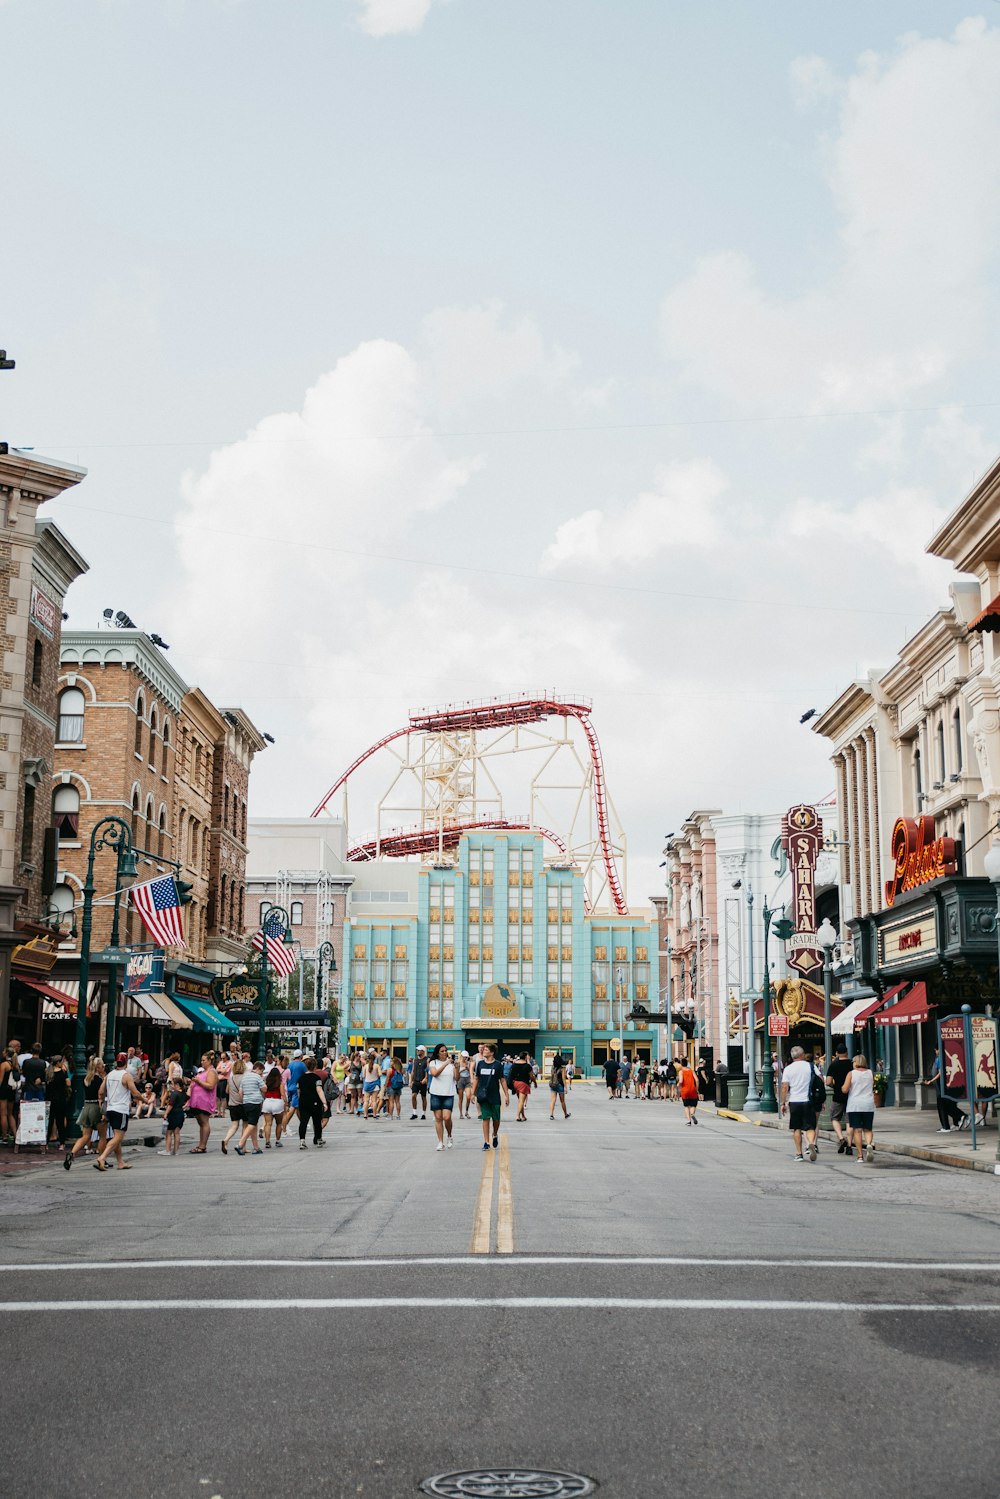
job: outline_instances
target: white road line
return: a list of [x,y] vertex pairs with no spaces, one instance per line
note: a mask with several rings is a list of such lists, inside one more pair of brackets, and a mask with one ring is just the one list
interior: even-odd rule
[[1000,1260],[988,1262],[866,1260],[858,1259],[742,1258],[667,1256],[550,1256],[515,1255],[498,1258],[466,1255],[395,1258],[300,1259],[284,1258],[236,1259],[192,1258],[0,1264],[0,1274],[122,1271],[168,1269],[355,1269],[400,1269],[446,1267],[485,1268],[533,1266],[610,1266],[697,1267],[724,1269],[762,1268],[883,1271],[898,1273],[949,1272],[1000,1274]]
[[212,1311],[228,1312],[305,1310],[359,1311],[413,1309],[468,1309],[553,1310],[578,1309],[623,1311],[839,1313],[949,1313],[1000,1314],[1000,1303],[918,1303],[679,1298],[573,1297],[475,1297],[387,1297],[178,1298],[113,1299],[0,1302],[0,1314],[57,1312]]

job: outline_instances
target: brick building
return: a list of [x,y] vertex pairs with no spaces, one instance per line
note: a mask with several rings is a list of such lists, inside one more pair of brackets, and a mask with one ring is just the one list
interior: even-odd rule
[[22,923],[39,921],[46,914],[54,871],[52,838],[46,843],[51,795],[59,653],[64,600],[70,584],[88,568],[86,562],[52,522],[38,519],[38,508],[83,480],[86,470],[29,455],[16,453],[0,455],[0,513],[3,517],[3,534],[0,538],[0,609],[3,615],[3,657],[0,678],[0,1037],[27,1040],[38,1007],[32,990],[16,984],[11,1006],[11,953],[27,936]]

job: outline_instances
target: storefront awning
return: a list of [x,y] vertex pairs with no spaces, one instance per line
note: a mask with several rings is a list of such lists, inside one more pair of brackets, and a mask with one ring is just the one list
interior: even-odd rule
[[174,1004],[189,1017],[195,1030],[219,1035],[238,1035],[241,1027],[212,1005],[204,1002],[175,994],[172,998]]
[[[46,979],[30,978],[14,970],[12,976],[19,982],[33,988],[42,995],[43,1018],[49,1020],[70,1020],[76,1017],[78,1007],[79,985],[77,980]],[[88,1013],[95,1013],[95,999],[98,983],[95,979],[88,983]]]
[[862,1014],[870,1013],[874,1003],[876,1007],[883,1001],[873,1001],[870,995],[853,1001],[844,1008],[831,1022],[831,1033],[838,1035],[850,1035],[854,1029],[865,1023],[861,1018]]
[[119,997],[116,1010],[117,1019],[151,1023],[160,1027],[170,1027],[173,1023],[171,1018],[161,1003],[161,995],[141,992],[130,995],[123,995]]
[[969,631],[986,632],[995,632],[1000,630],[1000,595],[998,595],[978,614],[970,622],[968,627]]
[[918,1024],[930,1018],[931,1013],[936,1007],[929,1002],[925,983],[919,982],[914,984],[909,994],[897,1004],[883,1011],[875,1017],[875,1024],[880,1026]]

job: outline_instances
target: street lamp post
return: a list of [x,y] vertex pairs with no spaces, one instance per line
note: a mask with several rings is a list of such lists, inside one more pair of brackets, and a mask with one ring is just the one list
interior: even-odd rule
[[259,991],[258,1010],[258,1039],[257,1060],[264,1064],[266,1060],[266,1047],[265,1038],[268,983],[268,964],[267,943],[268,937],[275,937],[281,932],[283,942],[287,945],[294,945],[290,930],[290,919],[285,909],[275,906],[269,906],[261,926],[261,941],[260,950],[262,980]]
[[817,939],[823,951],[824,957],[823,975],[824,981],[824,1046],[825,1064],[828,1071],[832,1056],[832,956],[837,937],[837,932],[828,918],[824,918],[816,934]]
[[[770,980],[768,956],[768,944],[772,919],[777,913],[777,909],[770,909],[765,896],[763,910],[763,927],[764,931],[762,996],[763,1000],[763,1037],[762,1082],[759,1104],[759,1112],[774,1114],[778,1112],[778,1104],[775,1096],[772,1063],[772,1050],[770,1042]],[[775,936],[783,938],[791,935],[794,926],[789,920],[781,919],[774,923]]]
[[[83,1106],[84,1075],[86,1070],[86,1027],[94,892],[94,868],[97,851],[111,847],[116,851],[115,912],[111,944],[116,947],[118,939],[118,912],[121,877],[134,877],[139,869],[132,844],[131,829],[123,819],[110,815],[100,820],[91,831],[86,878],[83,890],[80,967],[74,1055],[73,1096],[73,1113],[76,1118]],[[112,976],[109,980],[109,1004],[113,1003],[117,976],[115,965],[111,965]]]
[[760,1096],[756,1087],[754,1007],[753,913],[754,899],[752,888],[748,887],[746,896],[748,915],[747,929],[748,937],[748,967],[745,993],[747,997],[747,1062],[748,1084],[744,1112],[760,1112]]
[[[1000,963],[1000,842],[994,842],[984,857],[984,871],[993,884],[997,899],[998,909],[996,921],[996,929],[998,940],[998,963]],[[998,1130],[998,1140],[994,1170],[996,1175],[1000,1176],[1000,1130]],[[970,1113],[975,1113],[976,1105],[976,1091],[975,1078],[973,1072],[972,1093],[970,1103]]]
[[[325,940],[318,948],[316,958],[316,982],[318,1007],[329,1009],[329,996],[330,976],[337,971],[334,945],[331,941]],[[339,1050],[340,1038],[337,1032],[333,1042],[335,1048]]]
[[624,1027],[624,993],[628,983],[628,964],[618,960],[615,964],[615,979],[618,1003],[619,1029],[620,1046],[619,1051],[619,1062],[624,1061],[625,1032]]

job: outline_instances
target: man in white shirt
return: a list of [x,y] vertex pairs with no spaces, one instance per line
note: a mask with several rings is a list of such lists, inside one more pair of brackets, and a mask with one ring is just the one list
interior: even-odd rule
[[804,1160],[802,1144],[804,1133],[807,1141],[808,1159],[813,1163],[817,1158],[817,1117],[815,1108],[810,1099],[811,1084],[814,1071],[812,1063],[806,1059],[803,1047],[796,1046],[791,1049],[791,1062],[783,1071],[781,1083],[781,1114],[789,1113],[789,1126],[793,1134],[796,1161]]

